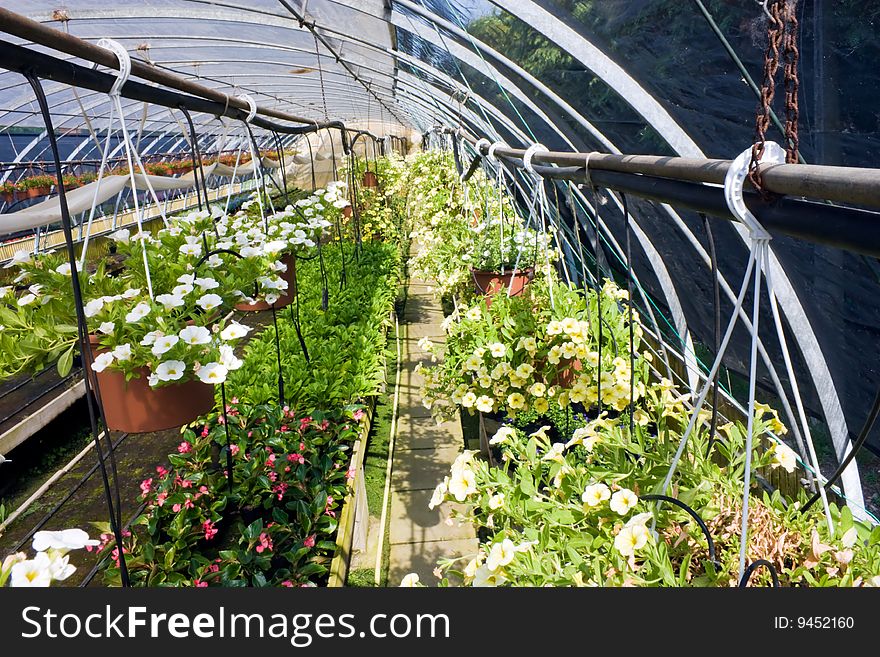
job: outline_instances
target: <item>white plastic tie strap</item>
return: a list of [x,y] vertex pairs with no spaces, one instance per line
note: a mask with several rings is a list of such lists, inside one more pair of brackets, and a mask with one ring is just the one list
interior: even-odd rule
[[484,138],[480,138],[476,143],[475,148],[478,154],[482,155],[482,149],[484,146],[491,149],[491,144],[488,139]]
[[489,160],[493,162],[497,161],[495,153],[498,148],[507,148],[507,146],[504,142],[496,141],[489,146],[488,155]]
[[591,159],[596,153],[595,151],[587,152],[584,165],[584,183],[589,187],[593,187],[590,169],[590,163]]
[[[727,205],[733,215],[748,227],[754,239],[767,239],[771,237],[746,206],[743,195],[744,183],[749,171],[753,147],[749,147],[738,156],[731,164],[725,177],[724,186],[724,194]],[[763,153],[759,161],[759,165],[768,164],[783,164],[785,160],[785,151],[777,142],[767,141],[764,146]]]
[[247,104],[249,108],[249,112],[245,120],[246,123],[251,123],[256,115],[257,111],[257,107],[256,103],[253,98],[249,95],[244,94],[237,97]]
[[119,69],[116,80],[108,93],[113,96],[118,96],[122,88],[129,78],[131,73],[131,61],[130,56],[126,49],[118,42],[107,38],[103,38],[98,41],[97,45],[114,53],[118,61]]
[[525,152],[523,156],[523,163],[526,170],[533,175],[538,175],[532,165],[532,160],[535,154],[539,152],[549,152],[549,149],[542,144],[536,143],[530,146]]

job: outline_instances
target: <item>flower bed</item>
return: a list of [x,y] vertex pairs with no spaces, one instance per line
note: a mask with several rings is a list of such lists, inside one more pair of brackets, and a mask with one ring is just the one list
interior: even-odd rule
[[[549,268],[517,298],[499,294],[490,303],[468,294],[459,283],[464,264],[458,254],[487,215],[472,210],[444,154],[417,155],[410,184],[423,209],[413,230],[420,247],[413,264],[438,281],[440,290],[456,293],[459,303],[444,325],[448,334],[444,349],[425,339],[421,344],[439,364],[424,368],[423,400],[439,421],[462,412],[491,414],[502,421],[488,442],[494,457],[490,462],[469,451],[461,455],[432,495],[431,508],[454,501],[467,509],[459,517],[478,528],[479,553],[440,566],[472,586],[737,586],[740,564],[746,432],[742,422],[720,426],[713,452],[709,450],[710,411],[698,415],[669,490],[663,484],[691,418],[690,395],[652,372],[652,354],[642,351],[638,312],[632,309],[633,326],[629,321],[628,295],[611,282],[588,292],[565,286]],[[783,586],[880,586],[880,529],[855,520],[849,509],[831,505],[832,530],[819,507],[803,513],[808,491],[800,488],[792,499],[763,490],[754,475],[749,483],[748,540],[744,563],[767,560]],[[758,403],[754,426],[752,472],[777,469],[795,472],[797,456],[780,439],[787,431],[772,408]],[[771,573],[762,568],[751,574],[751,586],[771,583]],[[486,184],[478,180],[470,190],[478,198]],[[503,249],[500,233],[492,239]]]

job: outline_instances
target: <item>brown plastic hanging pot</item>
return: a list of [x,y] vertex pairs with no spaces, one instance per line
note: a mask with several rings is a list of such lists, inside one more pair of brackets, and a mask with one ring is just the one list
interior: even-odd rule
[[[138,378],[126,381],[123,372],[108,370],[96,373],[91,370],[91,362],[87,360],[87,371],[93,384],[97,383],[108,429],[112,431],[121,431],[131,433],[146,433],[176,428],[185,425],[210,412],[215,406],[214,387],[194,379],[153,389],[148,382],[149,370],[145,367],[140,369]],[[99,336],[91,334],[89,338],[93,357],[108,351],[99,346]]]
[[370,188],[378,188],[379,182],[377,175],[373,172],[368,170],[363,173],[362,179],[362,183],[363,187]]
[[491,297],[502,291],[506,294],[510,288],[510,296],[519,296],[534,277],[534,269],[530,267],[525,269],[508,271],[503,274],[495,271],[471,269],[475,293],[485,296],[487,307],[491,306]]
[[[276,310],[284,308],[292,303],[297,293],[296,286],[296,257],[291,253],[287,253],[280,260],[287,265],[287,270],[282,274],[282,278],[287,281],[288,285],[287,289],[276,301],[274,305]],[[252,312],[269,310],[272,306],[264,301],[257,301],[253,304],[239,303],[234,306],[236,310],[247,312]]]

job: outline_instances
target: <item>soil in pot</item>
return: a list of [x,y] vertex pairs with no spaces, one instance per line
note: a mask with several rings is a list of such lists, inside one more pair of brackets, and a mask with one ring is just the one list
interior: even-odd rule
[[[91,362],[87,368],[93,383],[97,383],[104,409],[105,417],[109,430],[136,433],[154,432],[183,426],[208,413],[215,407],[214,387],[196,380],[156,388],[152,388],[148,382],[149,369],[141,368],[138,378],[126,381],[124,374],[118,371],[106,370],[96,373],[91,371]],[[98,336],[90,335],[93,357],[105,351],[98,343]]]

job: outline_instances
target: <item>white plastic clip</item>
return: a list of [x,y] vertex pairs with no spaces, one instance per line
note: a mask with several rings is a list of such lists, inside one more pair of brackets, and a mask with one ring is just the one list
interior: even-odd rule
[[475,148],[478,154],[482,155],[482,147],[491,148],[491,144],[488,139],[484,138],[480,138],[475,144]]
[[590,164],[591,158],[598,152],[592,151],[586,154],[584,166],[584,184],[589,187],[593,186],[590,169]]
[[[752,153],[751,147],[741,153],[731,164],[726,175],[724,185],[724,194],[727,205],[733,215],[749,228],[752,238],[769,240],[771,237],[746,206],[743,195],[744,182],[748,174]],[[764,146],[764,150],[758,165],[769,164],[781,164],[785,162],[785,151],[777,142],[767,141]]]
[[538,175],[532,165],[532,159],[537,152],[549,152],[549,149],[542,144],[538,143],[535,143],[526,150],[523,156],[523,163],[526,170],[533,175]]
[[508,146],[503,142],[497,141],[490,145],[488,152],[488,156],[489,160],[493,162],[498,161],[495,155],[495,151],[499,148],[505,148]]
[[245,120],[246,123],[250,123],[256,115],[257,111],[257,106],[253,98],[249,95],[244,94],[236,97],[248,104],[249,109],[249,113]]
[[103,38],[98,41],[97,45],[114,53],[118,61],[119,67],[117,78],[111,88],[110,95],[119,95],[122,88],[129,78],[131,71],[131,61],[130,56],[126,49],[118,42],[107,38]]

